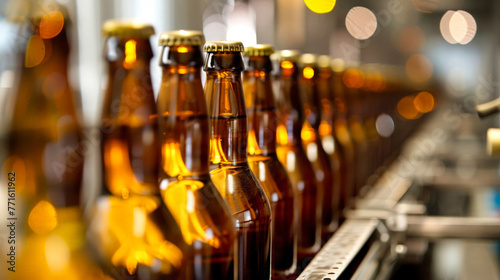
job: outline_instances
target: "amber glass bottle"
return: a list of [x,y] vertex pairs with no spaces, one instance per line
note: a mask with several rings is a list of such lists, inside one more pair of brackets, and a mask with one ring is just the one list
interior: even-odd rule
[[237,273],[237,279],[270,279],[271,271],[271,207],[262,186],[249,167],[247,159],[247,143],[248,139],[246,110],[241,80],[241,73],[244,68],[242,53],[244,49],[241,42],[231,41],[214,41],[205,43],[204,50],[207,54],[205,58],[204,69],[208,75],[205,86],[205,95],[207,102],[210,120],[210,147],[211,177],[216,187],[230,207],[236,222],[237,246],[237,254],[235,262]]
[[[355,150],[354,142],[349,130],[347,118],[347,107],[345,95],[345,90],[342,79],[345,69],[344,61],[339,59],[333,59],[331,63],[333,72],[332,75],[332,89],[334,100],[334,105],[335,111],[333,125],[334,132],[338,140],[344,155],[345,163],[342,173],[346,174],[345,182],[341,188],[340,209],[352,208],[354,203],[355,186],[358,173]],[[343,219],[343,212],[341,212],[341,219]]]
[[162,81],[157,103],[161,146],[160,191],[167,206],[181,229],[184,240],[187,245],[185,279],[234,279],[234,271],[233,262],[235,242],[235,234],[234,223],[230,210],[212,182],[209,172],[209,123],[201,79],[201,69],[203,62],[201,46],[205,43],[202,32],[181,30],[162,33],[158,42],[161,47],[160,64],[162,68]]
[[0,232],[5,238],[5,245],[7,257],[0,275],[0,279],[106,279],[103,273],[92,262],[85,249],[85,226],[80,205],[84,152],[82,148],[83,135],[80,123],[79,98],[70,88],[68,76],[70,45],[67,38],[70,22],[65,8],[52,1],[33,1],[23,7],[30,13],[22,15],[24,20],[17,18],[16,24],[29,33],[19,34],[20,63],[14,87],[11,121],[7,134],[7,157],[2,164],[1,185],[5,185],[5,211],[8,210],[7,227],[3,226]]
[[283,163],[291,179],[297,195],[298,223],[297,227],[298,243],[298,260],[301,261],[310,258],[320,249],[321,243],[321,231],[322,189],[316,181],[313,167],[307,156],[301,140],[301,133],[305,120],[302,98],[299,89],[299,79],[301,74],[297,65],[299,54],[297,51],[285,50],[279,52],[276,58],[280,61],[279,92],[277,103],[278,105],[277,152],[279,160]]
[[356,196],[364,185],[369,173],[371,158],[370,152],[368,148],[368,140],[363,126],[364,116],[361,89],[363,86],[365,81],[365,77],[363,72],[359,70],[359,65],[355,63],[351,63],[347,65],[345,72],[342,74],[342,79],[345,91],[347,103],[347,117],[348,127],[352,137],[355,149],[356,159],[356,175],[354,192]]
[[103,29],[106,39],[105,55],[108,66],[108,79],[105,94],[101,124],[102,140],[101,147],[102,171],[102,182],[101,193],[91,214],[91,220],[88,237],[99,260],[113,277],[120,279],[186,279],[181,275],[185,259],[183,252],[185,244],[177,224],[162,200],[158,183],[158,175],[160,167],[160,150],[156,109],[150,74],[150,61],[153,55],[149,38],[155,32],[152,26],[133,22],[112,20],[105,23]]
[[[333,98],[332,85],[333,73],[330,64],[331,59],[326,54],[318,57],[317,91],[320,99],[321,109],[321,122],[318,130],[323,148],[329,157],[332,168],[333,184],[330,198],[332,205],[329,218],[327,213],[323,213],[323,241],[326,242],[329,237],[336,231],[340,224],[340,212],[343,210],[340,208],[341,192],[341,187],[345,186],[347,178],[346,169],[346,164],[342,148],[333,129],[334,118],[336,111]],[[327,196],[325,193],[325,200]]]
[[270,45],[258,45],[245,48],[245,56],[247,64],[243,79],[243,87],[247,109],[249,138],[248,139],[248,159],[250,167],[261,183],[270,201],[273,215],[272,220],[273,232],[272,259],[271,263],[272,271],[272,279],[284,279],[295,272],[296,268],[297,249],[296,228],[296,210],[294,202],[295,196],[292,184],[285,169],[277,157],[276,150],[276,134],[277,124],[271,78],[272,65],[270,56],[274,51]]

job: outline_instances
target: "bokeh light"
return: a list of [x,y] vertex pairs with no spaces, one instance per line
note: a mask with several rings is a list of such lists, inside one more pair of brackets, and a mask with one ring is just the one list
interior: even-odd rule
[[25,61],[25,67],[29,68],[34,67],[38,65],[43,61],[45,54],[45,45],[43,40],[40,36],[36,35],[32,35],[29,40],[28,43],[26,50]]
[[373,35],[377,28],[377,20],[375,14],[370,10],[364,7],[357,6],[351,9],[348,13],[345,21],[346,27],[351,36],[359,40],[364,40],[369,38]]
[[336,3],[336,0],[304,0],[305,3],[308,8],[312,11],[320,14],[327,13],[333,10],[334,7]]
[[438,7],[439,0],[412,0],[413,4],[418,11],[426,13],[430,13],[436,10]]
[[421,114],[420,113],[415,107],[414,104],[414,97],[412,96],[408,96],[404,97],[398,102],[397,107],[397,111],[403,118],[411,120],[419,118]]
[[423,92],[418,93],[414,99],[414,105],[417,110],[421,113],[427,113],[433,110],[435,102],[432,94],[426,91],[421,91]]
[[427,81],[431,78],[433,71],[433,66],[429,58],[421,54],[412,54],[408,59],[406,63],[406,73],[409,78],[413,81],[418,83],[422,83]]
[[349,88],[360,88],[364,85],[365,79],[365,78],[362,72],[351,68],[352,69],[347,69],[344,73],[342,77],[342,79],[345,85]]
[[314,74],[314,69],[310,67],[305,67],[303,70],[303,74],[304,78],[308,79],[312,79],[313,78],[315,73]]
[[64,17],[62,13],[58,11],[52,11],[50,12],[49,12],[43,16],[40,22],[39,33],[41,38],[45,39],[49,39],[54,37],[58,35],[61,31],[64,25]]
[[390,115],[386,114],[382,114],[377,117],[375,125],[376,125],[376,129],[379,135],[386,138],[391,136],[393,134],[395,127],[394,121],[392,117]]
[[452,11],[450,10],[445,13],[441,19],[440,26],[440,30],[443,37],[448,43],[452,44],[456,44],[458,43],[464,45],[469,43],[473,39],[475,35],[477,30],[477,26],[475,20],[472,15],[466,12],[461,10],[457,11]]
[[425,35],[421,28],[417,26],[408,26],[403,28],[396,33],[395,44],[398,50],[404,53],[413,53],[421,51],[421,50],[424,45],[426,41]]

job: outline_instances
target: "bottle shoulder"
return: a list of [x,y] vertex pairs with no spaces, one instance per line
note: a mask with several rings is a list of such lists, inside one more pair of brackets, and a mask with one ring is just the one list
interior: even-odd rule
[[217,189],[229,206],[238,225],[245,222],[268,220],[269,222],[271,218],[271,210],[269,201],[259,181],[255,176],[247,164],[241,165],[229,165],[220,167],[211,171],[212,180]]

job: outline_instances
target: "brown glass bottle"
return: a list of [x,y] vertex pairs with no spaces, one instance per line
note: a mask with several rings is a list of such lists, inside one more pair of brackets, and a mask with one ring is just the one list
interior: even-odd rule
[[[94,265],[85,249],[85,226],[80,205],[84,152],[81,147],[83,136],[80,123],[79,98],[70,88],[68,76],[68,65],[71,48],[67,36],[70,24],[66,9],[53,1],[32,1],[23,6],[30,13],[21,15],[26,21],[15,20],[15,24],[28,33],[18,34],[19,66],[14,86],[11,121],[7,134],[7,158],[2,158],[2,172],[0,176],[5,184],[6,205],[5,210],[9,210],[7,233],[2,229],[0,233],[7,238],[5,242],[7,250],[7,263],[0,275],[1,279],[105,279],[104,274]],[[49,32],[48,28],[55,25],[56,29]]]
[[[321,165],[327,175],[321,176],[320,168],[316,168],[316,174],[318,182],[322,179],[324,187],[322,219],[322,239],[325,243],[329,237],[335,232],[339,225],[340,221],[340,211],[343,210],[339,208],[341,183],[345,178],[346,174],[342,174],[342,170],[344,162],[342,158],[341,149],[335,134],[333,132],[333,117],[334,109],[331,100],[331,80],[332,74],[330,66],[330,60],[328,56],[322,56],[316,57],[312,55],[304,55],[301,57],[302,63],[302,76],[301,80],[303,93],[306,95],[307,101],[305,105],[310,112],[309,125],[304,127],[302,136],[304,140],[309,138],[307,150],[309,159],[316,158],[315,165]],[[317,152],[314,152],[315,145],[319,147]],[[312,139],[319,139],[320,146],[317,141],[313,142]],[[329,172],[325,168],[330,167]]]
[[300,72],[297,65],[300,54],[296,51],[285,50],[279,52],[277,58],[280,62],[279,93],[277,103],[278,122],[277,135],[277,153],[279,159],[285,167],[289,175],[296,192],[296,206],[299,212],[298,217],[297,231],[298,239],[298,262],[312,257],[320,249],[321,243],[321,215],[322,205],[321,194],[322,190],[315,178],[315,173],[312,165],[308,158],[301,141],[301,131],[305,121],[302,98],[299,91],[299,82]]
[[[342,165],[343,168],[342,173],[347,174],[345,184],[342,185],[341,192],[340,209],[348,209],[353,207],[354,201],[353,199],[355,194],[356,179],[358,175],[354,141],[349,131],[347,117],[347,106],[345,96],[345,90],[343,85],[342,78],[345,68],[344,61],[339,59],[334,59],[332,62],[332,91],[334,99],[334,103],[333,104],[335,109],[334,114],[333,128],[343,152],[346,165]],[[341,212],[341,219],[343,219],[343,212]]]
[[364,115],[362,105],[360,89],[363,87],[365,79],[364,74],[358,69],[358,65],[355,63],[351,63],[347,65],[346,69],[342,76],[343,86],[344,85],[347,108],[346,112],[348,128],[352,137],[355,149],[356,160],[356,172],[354,193],[357,196],[359,192],[364,185],[369,174],[371,159],[367,141],[366,133],[363,126],[363,119]]
[[271,78],[272,63],[269,56],[275,51],[270,45],[257,45],[245,48],[245,54],[247,65],[243,79],[243,87],[247,109],[249,138],[248,139],[248,159],[250,167],[261,183],[271,204],[273,216],[272,220],[273,232],[272,257],[271,265],[272,269],[272,279],[285,279],[296,271],[297,251],[296,222],[295,193],[292,184],[284,167],[278,159],[276,152],[276,132],[277,124]]
[[158,175],[160,167],[160,147],[156,109],[150,75],[150,61],[153,55],[148,38],[155,33],[152,26],[133,22],[112,20],[105,23],[103,29],[106,39],[105,55],[108,66],[108,79],[106,88],[100,129],[102,134],[101,150],[102,168],[102,181],[101,194],[95,203],[91,216],[88,236],[98,259],[103,265],[111,276],[120,279],[185,279],[182,275],[185,260],[184,253],[185,244],[178,226],[162,199],[158,185]]
[[242,42],[230,41],[214,41],[205,43],[204,50],[206,54],[204,66],[207,76],[205,87],[205,95],[207,102],[210,120],[210,147],[211,177],[216,187],[230,207],[236,222],[237,246],[237,253],[235,263],[235,268],[237,272],[237,279],[270,279],[271,271],[271,207],[264,191],[258,180],[250,169],[247,159],[247,143],[248,139],[246,110],[241,81],[241,72],[244,68],[242,55],[243,47]]
[[157,104],[159,117],[159,125],[161,148],[160,189],[167,206],[180,227],[187,248],[185,256],[186,262],[186,273],[184,279],[234,279],[235,274],[233,264],[235,241],[235,233],[234,222],[230,210],[212,182],[209,172],[209,123],[201,79],[201,69],[203,62],[201,47],[205,41],[202,32],[181,30],[162,33],[158,42],[162,48],[160,58],[160,66],[162,66],[162,80]]

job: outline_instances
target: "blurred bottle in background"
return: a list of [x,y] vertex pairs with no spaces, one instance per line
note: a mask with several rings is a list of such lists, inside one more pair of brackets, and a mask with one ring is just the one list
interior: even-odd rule
[[294,273],[296,269],[297,255],[296,220],[298,211],[295,207],[295,193],[291,182],[285,169],[277,157],[276,150],[276,137],[277,123],[271,77],[272,64],[270,56],[275,50],[269,45],[256,45],[245,48],[246,68],[243,79],[243,87],[248,117],[248,129],[249,133],[248,144],[248,159],[250,167],[261,183],[271,204],[273,216],[272,223],[274,229],[273,234],[272,259],[271,263],[272,269],[272,279],[285,279]]
[[332,86],[333,74],[331,67],[331,57],[324,55],[318,56],[318,71],[317,86],[321,102],[321,122],[318,129],[322,144],[325,151],[329,156],[332,168],[333,184],[331,195],[332,207],[331,219],[325,213],[323,217],[323,242],[325,242],[340,225],[342,221],[341,217],[341,213],[343,209],[344,202],[342,196],[342,189],[346,186],[348,178],[347,169],[344,153],[336,135],[334,129],[334,123],[337,112],[334,103],[333,90]]
[[209,124],[201,77],[201,69],[203,62],[201,47],[205,41],[202,32],[180,30],[162,33],[158,42],[161,47],[160,64],[163,74],[159,96],[157,101],[161,150],[160,186],[162,197],[180,228],[187,247],[185,256],[186,262],[186,273],[183,279],[234,279],[235,274],[233,263],[235,248],[235,233],[234,222],[229,208],[210,179],[209,168]]
[[107,279],[100,269],[94,265],[86,251],[85,232],[81,202],[81,187],[85,152],[82,145],[83,140],[81,122],[80,97],[71,89],[68,78],[68,66],[71,49],[68,39],[67,31],[71,25],[66,8],[53,1],[22,1],[10,4],[12,20],[23,33],[18,34],[17,40],[19,65],[14,80],[14,90],[11,101],[12,111],[6,139],[6,157],[2,167],[2,183],[8,187],[9,200],[8,202],[10,227],[9,254],[16,256],[14,263],[7,262],[13,270],[9,272],[6,267],[1,273],[1,279]]
[[[342,79],[345,69],[345,64],[343,60],[339,59],[333,59],[331,63],[333,72],[332,85],[335,112],[333,126],[335,135],[339,141],[344,156],[346,169],[344,173],[347,174],[346,181],[341,190],[341,209],[349,209],[353,207],[354,203],[353,199],[355,194],[356,179],[359,175],[356,158],[354,142],[348,127],[347,114],[347,106],[345,95],[346,95]],[[341,219],[343,219],[343,212],[341,212]]]
[[299,79],[301,74],[297,64],[300,56],[299,51],[288,50],[284,50],[279,52],[276,58],[280,62],[279,89],[277,104],[278,125],[277,132],[277,141],[278,145],[277,150],[278,158],[286,168],[296,192],[297,198],[296,206],[299,212],[297,229],[298,241],[298,259],[302,266],[318,252],[321,246],[321,233],[322,187],[316,182],[315,175],[312,164],[308,159],[306,152],[302,143],[301,134],[304,123],[306,121],[303,108],[303,100],[300,94],[299,87]]
[[108,77],[104,100],[100,131],[102,135],[101,149],[102,171],[102,179],[101,192],[90,215],[90,223],[87,235],[97,258],[112,277],[120,279],[183,279],[185,244],[178,226],[162,199],[158,185],[158,175],[160,167],[160,146],[156,108],[150,76],[150,61],[153,55],[149,39],[154,33],[153,26],[136,22],[112,20],[106,22],[103,27],[103,32],[106,37],[105,56],[108,66]]
[[320,93],[318,86],[319,76],[319,70],[317,60],[317,56],[313,54],[302,54],[299,61],[299,66],[301,70],[300,87],[302,100],[303,100],[306,119],[303,126],[301,134],[302,142],[308,158],[313,165],[317,183],[321,188],[322,192],[318,197],[322,199],[322,239],[324,243],[327,237],[334,232],[338,224],[338,207],[335,202],[338,199],[334,197],[335,189],[335,180],[334,175],[339,176],[339,174],[334,174],[330,158],[323,147],[322,139],[319,131],[322,121],[322,109]]
[[238,248],[235,264],[237,272],[237,279],[270,279],[271,273],[271,220],[272,214],[270,205],[262,186],[249,167],[247,159],[247,144],[248,138],[246,110],[241,78],[241,72],[245,69],[242,54],[243,50],[243,43],[236,41],[214,41],[205,43],[204,49],[207,53],[204,66],[207,76],[205,87],[205,95],[207,102],[210,119],[210,145],[211,177],[218,190],[230,207],[236,222],[236,229]]

